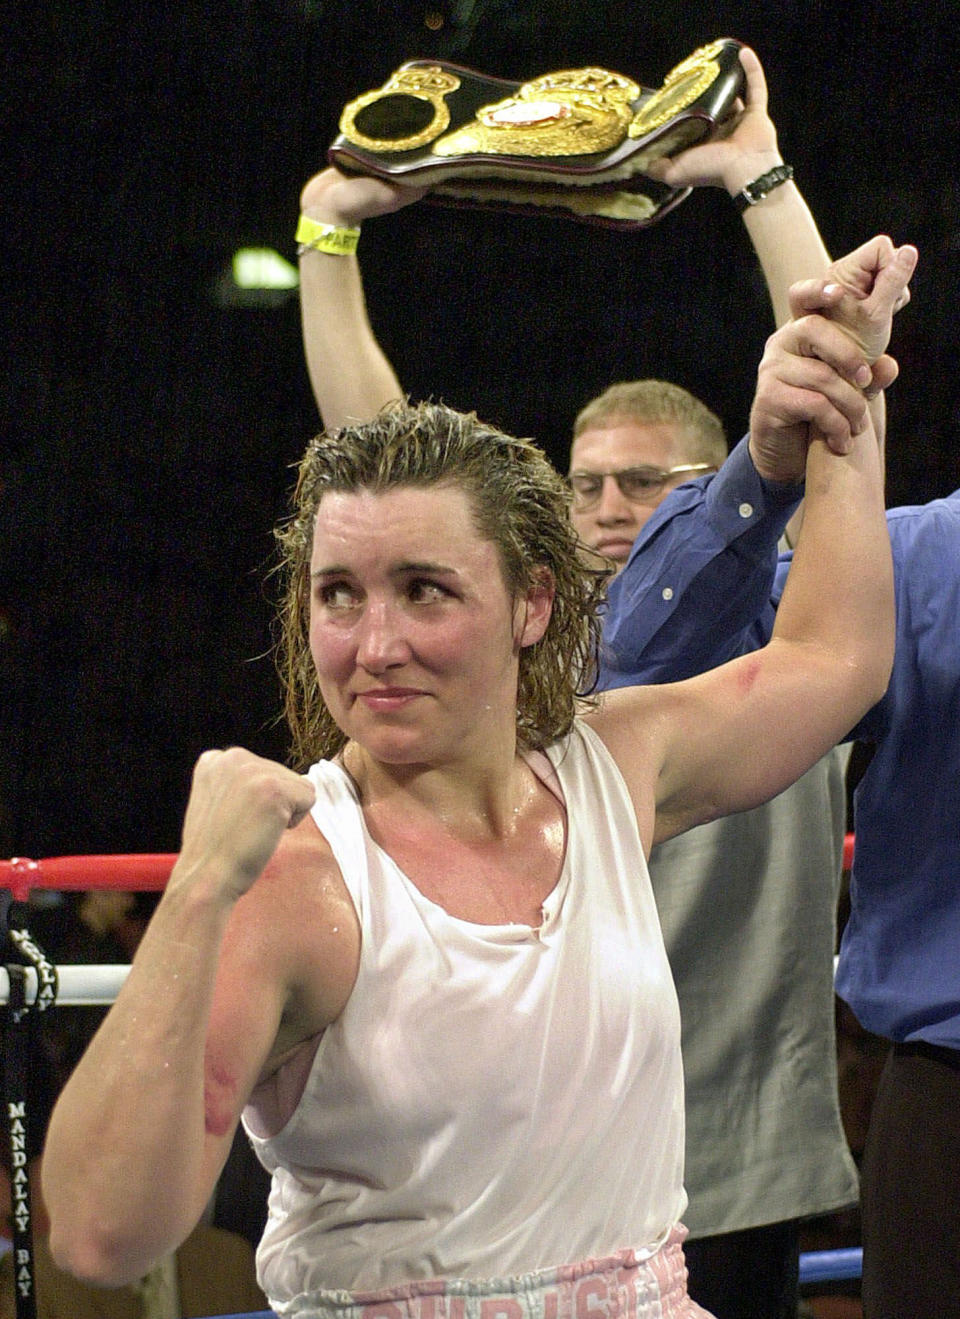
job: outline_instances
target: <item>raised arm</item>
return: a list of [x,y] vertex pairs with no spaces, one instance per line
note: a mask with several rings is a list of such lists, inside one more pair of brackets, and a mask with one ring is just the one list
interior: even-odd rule
[[[325,251],[301,243],[300,288],[304,345],[311,386],[326,428],[336,428],[348,422],[369,420],[386,404],[404,395],[391,365],[375,337],[367,313],[359,263],[355,252]],[[392,212],[422,197],[422,190],[395,186],[370,178],[349,178],[330,168],[310,179],[301,193],[301,214],[318,225],[349,231],[358,229],[365,219]]]
[[[612,583],[605,632],[604,687],[681,680],[764,644],[771,634],[776,609],[771,589],[778,566],[777,543],[801,495],[806,451],[805,432],[786,428],[756,431],[738,446],[718,474],[673,491],[644,525],[627,566]],[[895,248],[890,239],[879,235],[831,265],[825,276],[800,282],[790,293],[796,315],[817,311],[841,324],[859,350],[861,374],[855,382],[867,395],[894,382],[897,365],[885,352],[891,332],[890,305],[896,313],[909,301],[909,286],[904,283],[917,259],[913,247]],[[801,394],[792,401],[802,409],[807,404]]]
[[[740,56],[746,83],[742,114],[729,134],[721,135],[670,160],[662,162],[651,171],[673,186],[721,186],[736,200],[747,186],[770,177],[771,171],[783,166],[776,130],[768,112],[768,93],[763,69],[754,50],[744,46]],[[783,325],[795,314],[790,302],[790,289],[797,281],[810,280],[824,275],[843,281],[836,263],[832,263],[809,207],[793,179],[774,184],[758,201],[742,210],[742,219],[765,278],[776,327]],[[882,450],[885,439],[885,403],[881,388],[872,393],[870,405],[875,431]],[[788,538],[792,544],[799,532],[799,519],[788,527]],[[879,354],[867,358],[871,364]]]
[[[633,786],[647,837],[658,841],[717,815],[746,809],[779,792],[825,753],[884,692],[892,659],[893,631],[892,578],[879,457],[866,403],[858,383],[866,363],[858,346],[832,322],[812,315],[781,328],[769,341],[759,373],[751,430],[765,442],[774,433],[786,453],[806,448],[807,510],[800,546],[770,644],[762,649],[685,683],[609,693],[594,720]],[[916,263],[913,249],[900,249],[884,287],[888,318]],[[650,813],[651,799],[656,801],[656,821]]]
[[[131,1282],[182,1242],[202,1215],[226,1157],[243,1103],[256,1083],[303,1029],[313,1029],[293,991],[303,970],[296,935],[312,902],[308,893],[289,891],[290,858],[315,829],[308,819],[285,841],[286,873],[261,874],[279,842],[313,804],[311,783],[283,767],[235,749],[205,754],[198,763],[185,821],[181,854],[119,996],[57,1101],[42,1160],[43,1189],[51,1220],[50,1246],[58,1265],[91,1282],[109,1286]],[[322,1006],[311,1005],[322,1026]],[[291,1039],[292,1016],[300,1023]]]
[[[742,110],[731,131],[660,164],[660,178],[674,186],[721,186],[741,207],[742,219],[764,276],[776,328],[791,319],[789,289],[796,281],[816,277],[826,272],[831,260],[811,212],[797,184],[790,178],[782,180],[784,161],[779,149],[776,129],[768,111],[768,91],[762,65],[754,50],[744,46],[739,55],[746,79]],[[795,543],[803,517],[799,510],[784,529],[789,544]],[[874,421],[880,435],[885,424],[882,399],[874,407]],[[758,185],[755,200],[743,207],[748,185]]]
[[[747,187],[784,164],[778,145],[777,132],[768,112],[768,92],[762,67],[755,51],[745,46],[739,54],[745,75],[745,89],[742,113],[730,132],[654,165],[649,172],[672,186],[722,186],[734,199]],[[790,320],[789,289],[794,282],[825,273],[831,261],[812,215],[796,183],[789,179],[771,188],[762,198],[741,213],[765,278],[777,327]]]

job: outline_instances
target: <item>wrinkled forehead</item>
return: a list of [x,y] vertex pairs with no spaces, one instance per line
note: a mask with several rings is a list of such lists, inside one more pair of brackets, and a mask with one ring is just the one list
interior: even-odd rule
[[498,546],[480,531],[471,497],[461,486],[449,484],[428,486],[402,485],[381,492],[365,488],[350,491],[330,490],[320,499],[314,519],[311,564],[311,572],[341,562],[359,567],[392,562],[444,562],[464,572],[479,573],[498,570],[502,579],[503,575]]

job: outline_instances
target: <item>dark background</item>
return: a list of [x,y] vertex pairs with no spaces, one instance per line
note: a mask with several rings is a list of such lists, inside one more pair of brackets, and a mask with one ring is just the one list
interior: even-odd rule
[[[379,84],[406,57],[437,55],[515,80],[567,65],[603,64],[652,85],[698,45],[725,34],[754,44],[766,67],[782,147],[836,254],[881,230],[921,248],[912,304],[897,320],[895,347],[903,376],[890,394],[889,503],[921,502],[960,483],[955,319],[958,243],[957,23],[954,5],[873,2],[674,4],[429,0],[425,3],[188,3],[172,5],[48,4],[8,11],[3,86],[3,383],[0,418],[0,851],[38,857],[72,852],[175,850],[192,761],[203,747],[237,742],[282,758],[285,749],[269,647],[271,528],[284,511],[293,463],[317,423],[302,361],[296,298],[269,309],[220,307],[214,285],[240,243],[273,246],[292,259],[299,186],[320,165],[344,101]],[[548,218],[519,219],[423,206],[365,226],[361,252],[374,325],[410,393],[440,397],[516,432],[535,435],[561,463],[573,412],[611,379],[660,374],[687,386],[718,410],[734,439],[743,430],[770,312],[742,225],[724,194],[701,192],[651,232],[626,236]]]

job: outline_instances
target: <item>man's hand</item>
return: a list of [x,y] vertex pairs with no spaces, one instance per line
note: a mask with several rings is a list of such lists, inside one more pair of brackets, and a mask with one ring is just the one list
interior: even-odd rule
[[835,453],[845,453],[868,422],[867,402],[862,391],[871,379],[871,370],[858,346],[836,325],[819,315],[810,315],[787,324],[769,338],[758,371],[758,381],[750,422],[750,453],[759,474],[766,479],[781,482],[798,482],[804,479],[807,448],[813,431],[823,438]]
[[909,282],[918,260],[915,247],[895,247],[888,238],[880,235],[833,264],[825,277],[798,282],[789,292],[794,319],[769,339],[759,370],[757,391],[751,415],[751,453],[760,475],[775,481],[800,481],[804,475],[806,451],[813,429],[835,453],[847,453],[851,440],[866,424],[866,399],[893,381],[898,371],[896,362],[884,354],[890,336],[893,314],[909,300]]
[[171,884],[205,872],[211,876],[225,899],[235,900],[251,887],[270,860],[284,832],[299,823],[312,807],[316,793],[309,780],[281,765],[236,747],[223,751],[206,751],[197,761],[184,823],[181,850]]
[[682,152],[672,159],[663,158],[650,166],[648,174],[671,187],[722,186],[732,195],[742,190],[745,185],[783,162],[778,149],[776,129],[767,112],[767,86],[760,61],[751,48],[743,47],[739,55],[745,78],[744,100],[736,105],[736,112],[710,141]]
[[328,168],[310,179],[301,192],[301,212],[322,223],[351,227],[359,225],[363,220],[391,213],[421,199],[428,189],[400,185],[365,176],[348,176],[333,168]]
[[893,315],[910,301],[909,282],[916,267],[918,256],[916,248],[909,245],[896,247],[889,237],[881,235],[873,238],[846,256],[833,263],[824,276],[794,284],[790,291],[791,312],[796,318],[817,311],[843,327],[859,347],[868,363],[880,366],[881,383],[875,382],[875,388],[885,388],[895,376],[885,379],[890,367],[881,365],[881,359],[889,342]]

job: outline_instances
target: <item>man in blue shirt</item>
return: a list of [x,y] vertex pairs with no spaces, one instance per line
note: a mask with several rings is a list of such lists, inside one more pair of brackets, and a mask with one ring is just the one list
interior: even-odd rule
[[[851,887],[851,914],[842,938],[836,986],[863,1026],[893,1042],[871,1117],[863,1168],[864,1313],[870,1319],[927,1314],[960,1314],[960,1197],[955,1176],[960,1160],[960,521],[960,490],[924,506],[896,508],[888,512],[897,592],[897,650],[888,693],[851,733],[876,748],[855,793],[856,846]],[[759,480],[744,440],[720,471],[676,492],[646,523],[632,550],[630,570],[613,582],[607,631],[609,682],[623,681],[634,655],[673,657],[670,677],[681,678],[765,643],[792,557],[777,551],[778,538],[800,492]],[[726,604],[705,623],[705,608],[718,598]],[[746,521],[739,511],[748,503],[753,513]]]

